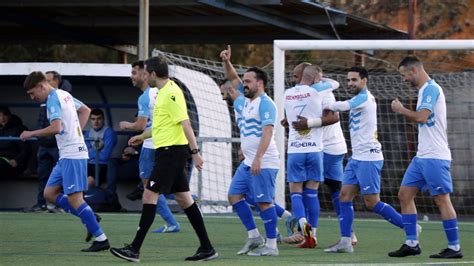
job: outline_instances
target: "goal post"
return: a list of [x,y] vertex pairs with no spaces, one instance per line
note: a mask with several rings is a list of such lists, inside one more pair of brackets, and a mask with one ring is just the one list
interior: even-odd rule
[[[388,51],[431,50],[466,50],[470,51],[474,50],[474,40],[470,39],[464,40],[275,40],[273,46],[273,53],[274,97],[275,103],[279,112],[279,120],[283,119],[284,101],[285,79],[289,70],[285,68],[285,53],[289,51],[371,51],[384,50]],[[276,127],[276,139],[281,158],[280,169],[276,183],[276,201],[279,203],[285,203],[285,178],[286,174],[285,147],[285,129],[282,127]],[[471,182],[470,186],[474,188]]]

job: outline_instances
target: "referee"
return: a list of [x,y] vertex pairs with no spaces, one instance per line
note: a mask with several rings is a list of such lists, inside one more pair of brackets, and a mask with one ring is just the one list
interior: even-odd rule
[[202,169],[203,163],[188,115],[185,99],[182,91],[176,83],[169,79],[167,62],[165,56],[158,56],[147,59],[145,65],[148,76],[149,87],[155,87],[159,89],[156,100],[153,115],[152,129],[131,138],[128,144],[137,145],[142,143],[144,139],[152,137],[153,143],[156,150],[154,167],[148,183],[143,193],[143,208],[138,228],[133,242],[121,248],[111,248],[111,254],[128,261],[139,262],[139,251],[146,235],[155,218],[156,203],[160,194],[174,194],[179,205],[183,209],[199,238],[200,246],[194,255],[185,259],[189,261],[204,261],[219,257],[209,240],[202,215],[190,192],[189,185],[184,171],[187,159],[192,155],[195,166],[198,170]]

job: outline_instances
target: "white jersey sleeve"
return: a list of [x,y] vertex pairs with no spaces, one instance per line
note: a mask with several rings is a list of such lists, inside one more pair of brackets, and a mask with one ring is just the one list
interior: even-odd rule
[[[323,131],[323,149],[324,153],[327,153],[333,155],[339,155],[347,153],[347,147],[346,143],[341,126],[339,121],[331,125],[326,126],[322,127]],[[323,109],[329,109],[327,108],[337,101],[332,91],[328,91],[324,93],[323,104]]]

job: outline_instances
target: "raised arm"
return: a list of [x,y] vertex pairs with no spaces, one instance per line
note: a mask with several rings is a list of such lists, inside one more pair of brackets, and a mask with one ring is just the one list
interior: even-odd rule
[[242,82],[237,72],[230,61],[231,57],[231,47],[232,46],[228,45],[226,50],[223,50],[220,54],[221,59],[222,59],[226,76],[227,79],[232,83],[232,87],[236,88]]

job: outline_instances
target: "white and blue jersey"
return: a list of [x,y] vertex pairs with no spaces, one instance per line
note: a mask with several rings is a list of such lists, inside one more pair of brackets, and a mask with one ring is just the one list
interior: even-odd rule
[[[304,182],[310,180],[320,182],[323,180],[323,157],[322,128],[311,128],[301,131],[295,130],[291,125],[289,128],[288,146],[287,175],[288,182]],[[299,84],[294,87],[290,88],[285,91],[284,97],[285,113],[289,124],[298,121],[297,116],[309,118],[318,118],[322,117],[323,111],[323,95],[316,89],[310,86],[302,84]]]
[[241,94],[234,102],[235,115],[237,124],[240,130],[241,146],[245,159],[240,165],[233,177],[229,188],[228,195],[250,195],[257,202],[263,202],[268,203],[273,202],[275,190],[275,181],[279,166],[279,155],[273,135],[267,150],[262,159],[261,170],[259,176],[253,176],[250,170],[260,143],[263,132],[263,127],[269,125],[275,126],[277,114],[276,107],[273,101],[265,94],[262,95],[252,101],[242,95],[244,85],[240,84],[239,89]]
[[[158,93],[158,89],[154,87],[155,88],[148,87],[140,96],[137,103],[138,105],[138,112],[137,117],[143,117],[147,119],[145,130],[151,130],[152,123],[153,119],[153,112],[156,99]],[[149,138],[144,140],[141,151],[139,161],[139,175],[141,179],[149,179],[154,165],[155,155],[155,151],[152,138]]]
[[53,89],[49,94],[46,102],[47,114],[50,123],[57,119],[61,120],[61,132],[55,136],[59,152],[60,159],[68,158],[69,159],[88,159],[88,151],[84,139],[80,123],[78,117],[77,110],[84,104],[71,96],[68,92],[58,89]]
[[374,96],[365,88],[354,97],[348,101],[350,107],[349,122],[349,128],[352,147],[352,158],[356,160],[365,161],[376,161],[383,160],[382,148],[380,142],[378,141],[377,126],[377,105]]
[[428,109],[431,113],[426,123],[419,123],[418,126],[419,131],[418,136],[418,146],[417,157],[422,158],[447,160],[451,160],[451,154],[448,143],[447,132],[447,120],[446,103],[445,96],[441,87],[433,80],[429,80],[423,85],[418,94],[417,107],[417,111],[424,109]]
[[[277,109],[272,99],[265,93],[252,101],[241,94],[234,102],[234,108],[236,112],[236,118],[240,133],[241,145],[242,151],[245,157],[244,163],[248,166],[251,166],[256,155],[262,137],[263,127],[269,125],[274,126],[277,116]],[[261,168],[279,169],[279,155],[274,137],[273,135],[270,143],[264,155],[263,155]],[[242,83],[239,89],[242,92]]]
[[[142,117],[147,118],[147,122],[146,126],[145,131],[151,129],[153,117],[153,111],[158,90],[157,88],[152,88],[148,87],[140,96],[138,99],[138,113],[137,117]],[[152,138],[149,138],[144,140],[142,148],[154,149]]]
[[87,191],[87,167],[88,151],[86,147],[77,113],[77,110],[84,104],[73,97],[67,92],[59,89],[53,89],[48,96],[46,104],[47,112],[47,116],[50,122],[58,119],[61,120],[61,132],[55,136],[57,143],[60,157],[58,162],[54,167],[48,180],[47,186],[62,186],[65,194],[68,195],[77,192]]
[[[296,116],[300,116],[308,118],[318,118],[322,117],[323,111],[323,96],[314,88],[307,85],[299,84],[294,87],[287,89],[284,94],[284,104],[286,117],[290,125],[298,120]],[[292,126],[289,127],[288,146],[288,153],[299,153],[322,152],[323,148],[322,137],[322,128],[311,128],[300,131],[295,130]]]
[[[377,139],[377,105],[375,99],[368,89],[364,88],[355,96],[349,100],[344,102],[339,102],[333,103],[329,109],[336,111],[345,111],[350,110],[349,119],[349,127],[352,146],[352,156],[349,160],[346,166],[343,179],[342,184],[359,185],[361,194],[378,194],[380,191],[380,184],[381,170],[383,166],[383,156],[380,144]],[[334,106],[342,106],[337,108]]]
[[417,111],[424,109],[431,111],[427,123],[419,123],[418,143],[418,151],[416,157],[412,159],[402,181],[402,186],[413,186],[430,191],[431,195],[447,194],[453,191],[452,179],[450,172],[451,155],[447,139],[447,131],[446,106],[445,97],[442,88],[433,80],[428,80],[419,90],[417,105]]

